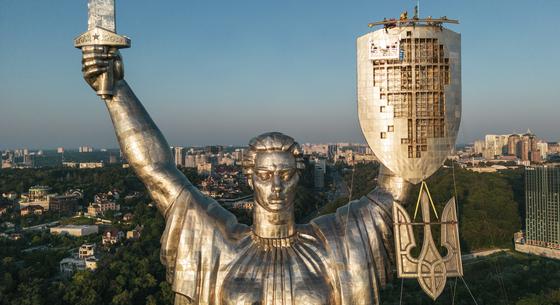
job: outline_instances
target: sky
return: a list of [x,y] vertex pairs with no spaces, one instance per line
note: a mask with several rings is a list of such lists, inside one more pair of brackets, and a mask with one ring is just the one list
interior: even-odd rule
[[[397,16],[404,10],[412,11],[416,1],[406,0],[379,1],[283,0],[194,1],[164,0],[117,0],[117,31],[132,38],[132,48],[123,50],[126,79],[167,138],[170,145],[244,145],[252,137],[266,131],[282,131],[301,143],[364,142],[357,118],[355,39],[370,31],[367,23]],[[439,1],[431,0],[420,2],[420,16],[445,16],[460,20],[460,24],[447,27],[462,34],[462,121],[457,143],[468,143],[484,135],[531,131],[547,141],[560,141],[560,61],[558,57],[560,46],[560,0],[504,1],[499,0]],[[100,148],[117,146],[111,123],[104,105],[81,78],[81,52],[73,47],[73,39],[87,29],[87,0],[38,1],[34,0],[0,0],[0,149],[24,147],[34,148],[75,147],[88,144]]]

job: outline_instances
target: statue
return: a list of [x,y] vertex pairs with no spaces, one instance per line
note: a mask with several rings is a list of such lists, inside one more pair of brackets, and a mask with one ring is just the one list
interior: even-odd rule
[[260,135],[250,140],[248,153],[244,160],[244,172],[254,193],[253,227],[238,223],[234,215],[221,206],[213,199],[204,195],[176,168],[167,141],[124,79],[123,63],[118,48],[130,46],[130,39],[115,34],[114,5],[113,0],[90,0],[90,31],[78,37],[74,45],[83,49],[82,68],[85,81],[105,100],[121,149],[133,170],[144,184],[166,221],[166,227],[161,240],[161,261],[166,266],[167,278],[175,294],[175,305],[190,304],[267,304],[307,304],[362,305],[379,304],[379,289],[391,279],[394,256],[393,231],[393,203],[403,203],[412,184],[382,165],[378,179],[378,186],[367,195],[340,208],[334,214],[318,217],[306,224],[296,224],[294,218],[294,199],[300,171],[303,167],[301,147],[290,137],[274,131]]
[[175,304],[365,304],[378,303],[378,286],[386,283],[391,276],[391,261],[393,250],[391,206],[394,194],[404,193],[410,185],[384,170],[378,187],[367,196],[338,209],[336,214],[319,217],[304,225],[295,225],[293,204],[300,171],[303,165],[300,146],[290,137],[276,132],[268,133],[255,137],[249,144],[249,152],[244,161],[244,171],[254,192],[255,203],[252,227],[237,222],[236,217],[211,198],[205,196],[176,168],[167,142],[136,96],[123,78],[121,57],[118,52],[105,47],[85,46],[83,50],[83,76],[94,90],[98,90],[99,76],[110,69],[114,71],[114,95],[105,100],[122,150],[131,167],[145,185],[166,220],[166,227],[162,238],[161,260],[167,269],[167,278],[176,294]]

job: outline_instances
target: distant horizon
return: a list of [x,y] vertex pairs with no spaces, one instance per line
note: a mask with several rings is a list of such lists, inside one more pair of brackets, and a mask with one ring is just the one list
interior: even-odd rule
[[[28,149],[32,151],[56,151],[60,147],[64,148],[64,150],[79,150],[80,146],[88,146],[92,147],[95,151],[99,151],[103,149],[110,150],[120,150],[120,147],[116,146],[106,146],[100,145],[100,146],[89,144],[82,144],[77,146],[65,146],[33,147],[29,146],[11,147],[4,147],[0,146],[0,151],[12,150],[21,149]],[[228,144],[218,143],[194,145],[189,145],[177,143],[176,145],[170,144],[170,147],[199,148],[203,148],[209,146],[215,146],[215,145],[227,147],[247,147],[249,144]],[[300,145],[311,144],[316,145],[348,143],[356,145],[366,145],[365,139],[363,142],[355,141],[322,142],[300,142],[296,140]],[[457,142],[454,147],[459,147],[474,144],[474,141],[466,143],[461,143]],[[556,143],[560,142],[560,140],[555,140],[543,139],[536,135],[539,139],[544,141],[548,143]],[[503,133],[505,134],[497,133],[490,133],[486,135],[501,135],[516,134],[514,133]],[[484,140],[484,137],[482,137],[474,140]]]

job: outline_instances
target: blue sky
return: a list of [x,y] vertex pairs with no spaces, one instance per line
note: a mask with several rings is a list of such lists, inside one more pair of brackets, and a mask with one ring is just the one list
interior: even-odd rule
[[[329,1],[309,0],[170,1],[120,0],[117,4],[117,31],[132,38],[133,48],[122,51],[125,62],[126,78],[172,145],[244,144],[253,136],[266,131],[278,130],[293,136],[300,142],[364,141],[357,121],[355,87],[355,38],[369,31],[366,23],[397,15],[404,9],[412,10],[416,1]],[[552,141],[560,141],[560,59],[560,26],[559,22],[560,0],[510,1],[421,1],[421,15],[446,16],[459,19],[461,24],[448,26],[462,34],[463,116],[458,143],[469,142],[487,133],[521,132],[530,129],[542,138]],[[80,68],[80,52],[72,47],[73,38],[86,30],[87,16],[86,0],[35,1],[29,0],[0,0],[0,148],[76,146],[88,144],[98,147],[116,147],[112,126],[103,104],[82,80]]]

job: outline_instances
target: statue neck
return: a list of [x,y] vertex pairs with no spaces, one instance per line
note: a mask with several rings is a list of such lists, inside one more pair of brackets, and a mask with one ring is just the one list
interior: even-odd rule
[[274,212],[270,212],[266,210],[257,203],[255,202],[253,214],[253,228],[254,234],[261,238],[287,238],[293,236],[295,233],[295,218],[293,205],[285,210]]
[[393,200],[400,204],[404,204],[407,199],[409,194],[412,187],[412,184],[401,177],[395,174],[381,163],[378,178],[378,186],[385,191],[393,196]]

